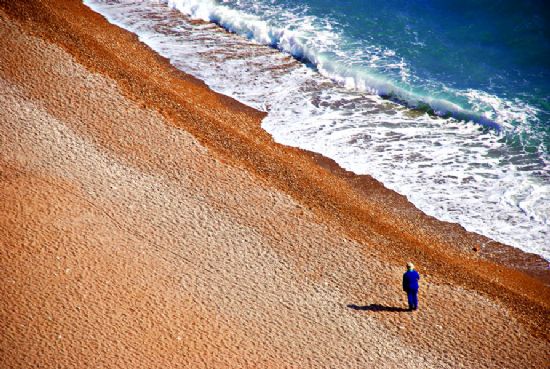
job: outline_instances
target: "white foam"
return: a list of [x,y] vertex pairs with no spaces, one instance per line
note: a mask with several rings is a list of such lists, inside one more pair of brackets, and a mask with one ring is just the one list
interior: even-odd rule
[[[467,229],[550,259],[550,187],[547,177],[536,175],[537,170],[524,170],[522,164],[513,163],[518,157],[508,152],[500,134],[481,130],[476,124],[415,114],[409,110],[367,92],[371,83],[359,70],[338,71],[337,64],[323,63],[323,58],[331,59],[329,54],[318,54],[320,65],[328,68],[322,72],[335,80],[348,73],[340,82],[365,92],[346,89],[285,55],[272,49],[258,46],[246,39],[220,31],[216,27],[192,24],[168,11],[165,5],[131,1],[124,2],[85,0],[88,6],[106,16],[108,20],[137,34],[142,41],[167,58],[177,67],[203,80],[214,90],[233,97],[248,105],[269,112],[261,125],[280,143],[317,152],[333,159],[344,168],[359,174],[369,174],[384,183],[387,187],[405,195],[421,210],[440,219],[461,224]],[[170,1],[172,7],[189,6],[186,11],[208,20],[215,16],[218,21],[238,16],[219,4],[211,2]],[[246,22],[250,30],[270,39],[272,32],[252,15]],[[287,34],[277,36],[291,47],[302,42],[298,33],[290,29]],[[499,103],[487,94],[484,98],[499,110]],[[543,162],[537,171],[545,173],[548,167]],[[311,29],[314,23],[310,18],[304,29]],[[328,32],[327,39],[337,42]],[[480,96],[480,92],[468,92]],[[380,78],[375,83],[384,83]]]
[[[475,94],[483,98],[468,99],[474,110],[466,109],[444,98],[436,98],[425,93],[415,92],[407,84],[411,75],[408,65],[403,58],[399,58],[395,51],[387,49],[359,47],[361,58],[369,57],[371,66],[376,70],[380,69],[382,74],[365,68],[364,62],[361,66],[352,66],[353,59],[339,47],[344,41],[337,32],[333,31],[330,19],[325,19],[322,27],[315,27],[316,18],[305,15],[299,17],[286,12],[286,19],[276,24],[259,16],[242,11],[212,0],[166,0],[169,7],[176,9],[192,18],[213,22],[232,32],[264,45],[269,45],[300,59],[305,59],[314,65],[322,75],[347,88],[396,98],[412,107],[424,106],[428,105],[436,113],[443,116],[449,114],[456,118],[474,121],[500,130],[502,124],[509,126],[521,114],[529,114],[533,108],[526,104],[504,101],[495,96],[470,90],[465,94],[469,97]],[[399,85],[392,79],[385,77],[392,70],[408,88]],[[465,95],[462,91],[447,89],[453,96]],[[270,13],[270,8],[262,7],[260,11]],[[484,104],[489,98],[493,100],[488,104]],[[260,4],[253,4],[255,8],[260,8]],[[494,109],[497,104],[501,109]],[[488,111],[487,107],[494,108]]]

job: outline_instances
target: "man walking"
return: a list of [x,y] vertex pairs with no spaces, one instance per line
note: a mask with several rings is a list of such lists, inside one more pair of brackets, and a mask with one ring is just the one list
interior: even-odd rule
[[414,265],[409,261],[407,264],[407,272],[404,273],[403,278],[403,289],[407,294],[409,310],[417,310],[418,306],[418,290],[419,286],[418,282],[420,278],[419,273],[414,269]]

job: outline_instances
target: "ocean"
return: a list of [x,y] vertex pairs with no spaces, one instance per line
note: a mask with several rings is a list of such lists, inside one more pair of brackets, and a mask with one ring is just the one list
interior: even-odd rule
[[466,229],[550,260],[550,15],[544,1],[435,0],[431,1],[367,0],[336,1],[320,0],[281,1],[277,0],[84,0],[85,4],[113,23],[138,35],[141,41],[166,58],[177,68],[202,80],[212,89],[268,113],[261,125],[277,142],[313,151],[333,159],[342,167],[358,174],[368,174],[405,196],[422,211],[439,219],[460,224]]

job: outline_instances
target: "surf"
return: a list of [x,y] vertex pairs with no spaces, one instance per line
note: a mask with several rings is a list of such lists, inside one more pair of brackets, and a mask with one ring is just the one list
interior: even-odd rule
[[452,117],[462,120],[475,122],[500,132],[502,125],[478,112],[463,108],[457,104],[445,99],[425,95],[401,88],[393,81],[381,75],[377,75],[363,67],[351,66],[337,56],[327,45],[335,45],[340,36],[329,31],[322,31],[310,26],[308,31],[297,27],[293,29],[273,26],[267,21],[258,16],[230,8],[213,0],[200,1],[196,0],[168,0],[167,5],[182,12],[192,19],[215,23],[228,31],[247,38],[257,43],[272,47],[288,54],[312,67],[321,74],[344,87],[362,92],[374,93],[382,97],[402,104],[407,107],[422,110],[430,114],[446,117]]

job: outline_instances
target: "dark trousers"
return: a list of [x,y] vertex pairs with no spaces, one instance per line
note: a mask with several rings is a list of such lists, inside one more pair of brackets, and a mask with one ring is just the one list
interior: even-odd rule
[[418,307],[418,290],[406,290],[407,294],[409,309],[414,310],[416,310]]

